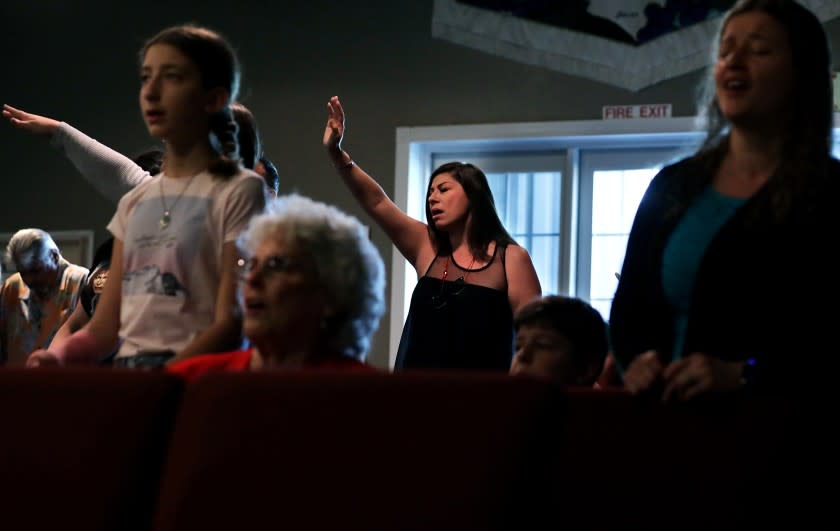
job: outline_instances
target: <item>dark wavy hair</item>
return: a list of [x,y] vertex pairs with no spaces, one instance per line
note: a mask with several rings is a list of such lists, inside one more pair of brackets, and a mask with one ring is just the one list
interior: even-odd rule
[[264,179],[268,187],[274,190],[276,195],[279,191],[279,182],[280,178],[279,173],[275,165],[271,160],[264,156],[259,158],[259,162],[262,163],[265,170],[265,174]]
[[256,120],[252,112],[244,105],[238,102],[235,102],[230,105],[233,115],[238,127],[237,138],[241,163],[245,168],[253,170],[259,160],[262,156],[262,140]]
[[[468,228],[467,240],[473,256],[477,259],[486,260],[490,258],[487,254],[487,247],[491,241],[499,245],[517,244],[504,227],[496,211],[494,199],[485,174],[477,167],[469,163],[449,162],[438,167],[432,172],[427,189],[427,198],[431,191],[432,183],[435,177],[448,172],[463,188],[468,199],[471,222]],[[438,254],[447,255],[453,253],[448,233],[434,227],[430,206],[427,199],[425,209],[429,234]]]
[[132,159],[139,167],[153,176],[158,174],[161,172],[164,156],[164,152],[158,148],[152,148],[137,155]]
[[[792,57],[794,85],[791,100],[792,110],[782,143],[781,164],[768,183],[772,208],[781,218],[786,215],[796,197],[807,190],[810,179],[824,175],[831,156],[833,109],[833,94],[830,46],[821,22],[811,11],[792,0],[740,0],[724,16],[712,52],[712,63],[700,99],[701,116],[705,119],[706,137],[695,158],[709,169],[716,168],[726,151],[730,124],[722,114],[716,94],[713,72],[715,63],[718,59],[720,40],[730,20],[741,14],[758,11],[770,16],[785,28]],[[706,172],[706,182],[697,184],[697,189],[707,184],[714,172]]]
[[201,76],[202,85],[205,89],[224,88],[229,94],[228,104],[224,108],[210,116],[210,141],[219,156],[207,169],[213,174],[224,177],[230,177],[238,171],[240,159],[238,137],[238,127],[230,104],[238,97],[241,75],[240,65],[234,50],[225,38],[210,29],[188,24],[170,27],[163,30],[146,42],[140,52],[141,64],[150,46],[164,44],[173,46],[195,63]]

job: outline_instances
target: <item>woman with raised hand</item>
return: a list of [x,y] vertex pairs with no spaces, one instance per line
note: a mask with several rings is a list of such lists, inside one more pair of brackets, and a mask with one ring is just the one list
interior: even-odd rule
[[500,222],[486,177],[480,169],[470,164],[451,162],[438,167],[431,175],[426,199],[426,217],[430,224],[413,219],[398,208],[386,195],[379,184],[358,166],[341,147],[345,132],[345,112],[337,96],[328,101],[328,115],[323,144],[338,173],[363,208],[386,233],[403,256],[414,266],[419,279],[413,295],[396,362],[396,368],[509,370],[513,351],[513,312],[541,294],[539,281],[527,251],[515,243]]
[[230,108],[239,88],[239,63],[231,46],[221,35],[204,28],[189,25],[167,28],[149,40],[141,50],[140,107],[150,134],[166,143],[164,170],[160,175],[137,186],[121,199],[115,215],[107,227],[115,239],[109,276],[122,282],[107,282],[91,321],[60,345],[52,344],[49,351],[39,350],[30,355],[29,365],[93,363],[116,347],[118,338],[122,339],[114,364],[127,367],[158,366],[170,358],[182,359],[198,353],[226,351],[241,344],[241,316],[237,301],[236,261],[239,257],[235,241],[253,215],[263,210],[265,194],[263,180],[240,166],[235,122]]

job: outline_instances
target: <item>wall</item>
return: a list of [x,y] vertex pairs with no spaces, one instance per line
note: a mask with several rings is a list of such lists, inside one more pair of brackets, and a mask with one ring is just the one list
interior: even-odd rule
[[[279,166],[282,192],[296,191],[340,206],[370,223],[335,176],[321,146],[327,99],[337,93],[346,106],[348,131],[344,145],[358,163],[378,179],[388,193],[394,191],[395,127],[407,126],[598,119],[605,104],[672,103],[674,117],[694,114],[695,87],[702,74],[697,71],[635,93],[506,60],[430,38],[432,0],[330,2],[323,0],[269,4],[261,1],[149,1],[130,7],[119,1],[5,0],[0,4],[2,65],[0,69],[0,102],[64,120],[129,156],[155,144],[146,133],[137,106],[138,81],[136,54],[144,39],[167,25],[192,21],[220,30],[236,45],[245,68],[242,101],[253,110],[259,121],[268,154]],[[97,244],[106,237],[105,226],[115,210],[46,141],[17,131],[0,123],[0,156],[4,189],[0,194],[0,232],[11,232],[27,225],[49,230],[96,229]],[[387,314],[373,346],[372,361],[383,366],[387,360]],[[390,244],[382,231],[372,226],[372,237],[390,270]],[[836,50],[840,36],[840,23],[827,24]]]

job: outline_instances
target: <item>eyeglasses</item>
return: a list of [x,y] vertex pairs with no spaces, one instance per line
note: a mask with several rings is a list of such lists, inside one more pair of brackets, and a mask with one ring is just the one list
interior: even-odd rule
[[256,271],[265,277],[269,277],[279,273],[289,272],[301,269],[301,264],[297,261],[287,256],[271,256],[261,261],[257,257],[252,257],[247,259],[243,258],[238,259],[236,264],[238,276],[243,279],[251,272]]

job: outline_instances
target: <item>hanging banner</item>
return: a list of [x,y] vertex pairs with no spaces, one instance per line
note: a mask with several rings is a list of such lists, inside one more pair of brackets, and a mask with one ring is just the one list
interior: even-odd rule
[[[636,91],[661,81],[694,71],[710,64],[711,44],[716,37],[722,14],[735,0],[700,0],[689,2],[674,2],[663,0],[558,0],[552,2],[521,0],[434,0],[432,36],[517,61],[538,66]],[[840,16],[840,0],[798,0],[824,21]]]

